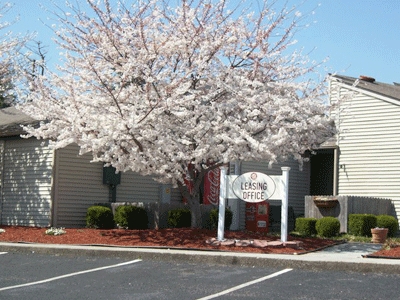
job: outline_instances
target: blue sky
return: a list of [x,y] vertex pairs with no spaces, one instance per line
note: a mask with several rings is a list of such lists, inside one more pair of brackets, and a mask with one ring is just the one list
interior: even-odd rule
[[[327,72],[356,77],[363,75],[374,77],[377,81],[389,83],[400,82],[400,0],[382,0],[378,1],[368,0],[309,0],[298,9],[305,14],[315,8],[315,13],[308,18],[309,27],[301,30],[295,37],[298,41],[297,47],[302,48],[306,54],[310,51],[309,56],[311,60],[320,61],[329,58],[327,62],[323,64],[324,68],[320,70],[321,76],[325,76]],[[41,5],[52,11],[54,7],[51,0],[15,0],[14,6],[6,16],[5,20],[10,20],[18,16],[20,20],[9,29],[16,33],[37,32],[37,40],[48,46],[47,58],[51,66],[57,62],[58,51],[51,40],[52,31],[46,27],[54,23],[54,17],[39,6]],[[62,6],[64,1],[53,0]],[[292,0],[291,3],[301,2]]]

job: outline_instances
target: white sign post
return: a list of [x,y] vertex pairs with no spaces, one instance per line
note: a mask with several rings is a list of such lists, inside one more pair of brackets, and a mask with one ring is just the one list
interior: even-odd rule
[[227,167],[221,165],[220,170],[220,187],[219,204],[219,208],[218,229],[218,233],[217,237],[218,241],[223,241],[224,239],[225,214],[225,207],[227,184]]
[[289,175],[290,167],[283,167],[281,168],[282,172],[282,184],[283,182],[282,191],[281,190],[282,194],[281,215],[281,242],[285,243],[286,241],[287,243],[288,229],[288,191]]

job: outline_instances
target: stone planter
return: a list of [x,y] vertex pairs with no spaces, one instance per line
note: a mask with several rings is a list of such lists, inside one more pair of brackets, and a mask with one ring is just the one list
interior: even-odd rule
[[386,240],[388,232],[388,228],[372,228],[371,230],[372,238],[372,242],[375,243],[384,243]]

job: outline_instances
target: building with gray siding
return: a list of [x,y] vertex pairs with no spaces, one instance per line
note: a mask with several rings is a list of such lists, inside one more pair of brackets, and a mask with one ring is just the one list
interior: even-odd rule
[[[47,141],[42,141],[32,138],[27,139],[21,138],[22,130],[21,124],[29,124],[36,125],[38,121],[28,117],[14,108],[7,108],[0,111],[0,224],[7,225],[81,227],[85,226],[85,217],[87,208],[95,203],[110,202],[110,188],[103,183],[103,163],[91,163],[92,158],[90,154],[79,155],[79,150],[77,145],[72,144],[62,149],[54,150],[49,147]],[[133,172],[126,172],[121,175],[121,181],[116,190],[116,198],[117,202],[168,203],[174,204],[182,203],[182,198],[178,190],[157,182],[148,176],[142,176]],[[297,162],[293,161],[276,165],[270,170],[267,163],[257,162],[242,162],[231,165],[231,174],[239,175],[251,171],[257,171],[272,175],[281,175],[280,167],[284,165],[291,167],[289,178],[289,204],[298,216],[304,214],[304,196],[309,193],[309,164],[305,164],[301,171]],[[245,229],[245,202],[229,198],[228,205],[236,212],[239,219],[234,222],[234,229]],[[280,206],[279,200],[270,205]]]
[[[359,78],[337,75],[331,75],[329,82],[329,101],[337,106],[335,111],[339,133],[336,138],[328,141],[322,145],[302,168],[294,161],[278,164],[269,169],[268,164],[261,162],[236,162],[231,164],[230,173],[239,175],[253,170],[271,175],[281,175],[280,166],[290,166],[289,185],[289,204],[297,216],[304,214],[304,200],[306,195],[334,195],[391,199],[393,206],[394,214],[400,217],[400,136],[399,132],[400,108],[400,83],[389,84],[380,82],[368,77]],[[86,209],[92,204],[110,201],[110,189],[102,181],[103,167],[102,163],[92,163],[90,154],[78,155],[78,147],[74,144],[58,150],[50,149],[46,141],[20,138],[22,131],[21,124],[37,125],[38,121],[28,117],[14,108],[0,109],[0,224],[15,225],[81,227],[85,224]],[[182,203],[182,198],[178,190],[154,181],[151,177],[146,177],[130,172],[122,173],[120,184],[117,188],[117,201],[123,202],[164,203]],[[238,215],[233,229],[245,229],[245,202],[228,199],[228,204]],[[280,206],[279,201],[271,201],[271,205]]]

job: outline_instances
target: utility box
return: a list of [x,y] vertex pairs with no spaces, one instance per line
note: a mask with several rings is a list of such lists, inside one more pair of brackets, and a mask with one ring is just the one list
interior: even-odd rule
[[246,230],[257,232],[261,232],[268,233],[269,221],[269,202],[264,201],[262,202],[254,203],[246,202]]
[[171,201],[171,195],[172,185],[168,184],[163,184],[159,186],[160,196],[161,203],[170,203]]
[[110,166],[108,167],[103,167],[103,184],[115,186],[121,183],[121,173],[116,173],[116,169],[114,167]]
[[119,183],[120,185],[121,179],[121,173],[116,173],[116,169],[114,167],[110,166],[108,167],[103,167],[103,184],[105,184],[109,186],[109,201],[112,202],[116,202],[116,188]]

